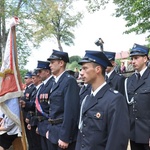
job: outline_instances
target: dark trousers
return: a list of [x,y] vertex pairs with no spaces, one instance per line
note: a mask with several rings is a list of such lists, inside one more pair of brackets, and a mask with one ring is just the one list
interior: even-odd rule
[[50,142],[46,137],[40,136],[41,143],[42,149],[40,150],[51,150],[50,145],[51,147]]
[[29,150],[32,150],[32,139],[30,130],[27,129],[27,123],[25,121],[24,124],[26,135],[29,148]]
[[[50,142],[50,150],[64,150],[64,149],[60,148],[58,145],[59,144],[54,144]],[[75,148],[76,142],[72,142],[74,143],[70,143],[67,149],[65,149],[66,150],[75,150]]]
[[130,141],[131,150],[150,150],[149,144],[135,143],[134,141]]
[[29,147],[29,150],[41,150],[40,136],[37,134],[36,133],[36,127],[34,126],[31,127],[31,130],[28,130],[27,128],[27,124],[28,123],[24,122],[25,126],[25,130],[26,134]]
[[36,126],[32,126],[30,132],[32,139],[32,145],[31,150],[41,150],[42,148],[41,149],[40,135],[36,134]]

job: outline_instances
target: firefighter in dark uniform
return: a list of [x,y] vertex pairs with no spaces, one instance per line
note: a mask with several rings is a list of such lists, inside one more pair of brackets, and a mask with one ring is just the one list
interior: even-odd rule
[[70,75],[65,71],[66,65],[69,62],[68,53],[55,50],[54,49],[51,55],[48,59],[50,61],[50,65],[51,71],[55,78],[55,81],[53,86],[51,90],[50,99],[50,112],[49,125],[47,133],[47,137],[49,140],[51,144],[51,150],[65,149],[68,150],[74,150],[75,148],[77,133],[77,129],[79,113],[80,106],[79,93],[79,87],[75,78]]
[[80,113],[79,128],[77,142],[76,146],[76,150],[126,150],[128,142],[129,134],[129,121],[128,110],[125,99],[124,99],[123,95],[118,92],[111,89],[109,85],[105,81],[105,70],[107,66],[111,66],[110,62],[104,54],[103,52],[95,51],[87,51],[83,59],[78,63],[82,65],[82,69],[80,73],[85,83],[91,84],[92,88],[91,95],[87,96],[82,102]]
[[40,88],[38,92],[37,93],[36,102],[35,100],[36,106],[36,113],[38,121],[37,128],[37,133],[40,135],[41,139],[42,150],[49,150],[49,142],[47,138],[46,140],[46,133],[48,124],[49,112],[49,105],[50,101],[49,100],[50,92],[53,82],[53,76],[51,75],[51,71],[49,66],[49,62],[45,61],[38,61],[38,64],[36,69],[38,70],[38,74],[41,78],[43,82],[43,83]]
[[28,111],[28,113],[26,117],[30,122],[31,120],[31,119],[34,115],[35,117],[35,103],[36,95],[42,83],[42,79],[41,78],[38,74],[38,71],[35,69],[32,74],[32,81],[36,88],[37,89],[33,91],[32,94],[32,99],[29,101],[25,103],[21,101],[20,102],[21,106],[26,110]]
[[108,66],[106,69],[106,75],[105,77],[106,81],[110,86],[111,87],[115,90],[119,91],[120,93],[124,95],[124,85],[125,77],[122,75],[116,73],[115,68],[115,57],[116,53],[114,52],[109,52],[105,51],[104,53],[109,60],[111,62],[112,66]]
[[38,72],[37,70],[34,70],[32,74],[32,79],[33,83],[36,87],[36,90],[32,92],[33,97],[30,102],[27,102],[23,105],[25,106],[27,106],[23,108],[28,109],[28,113],[26,117],[26,121],[27,119],[29,123],[28,123],[27,127],[31,135],[32,139],[32,150],[41,150],[42,148],[41,149],[40,134],[39,136],[36,132],[37,124],[37,120],[35,114],[36,116],[35,111],[35,103],[36,95],[42,83],[41,77],[39,77]]
[[132,64],[135,70],[135,73],[127,79],[126,80],[125,84],[127,88],[125,88],[126,93],[126,97],[128,104],[129,108],[130,122],[130,140],[131,150],[150,150],[150,69],[146,67],[148,59],[149,48],[146,47],[138,44],[134,44],[134,45],[130,52],[130,56],[132,61]]
[[[32,81],[32,74],[31,72],[27,72],[24,78],[26,86],[26,88],[24,92],[24,96],[20,99],[23,100],[25,102],[30,102],[33,97],[33,94],[32,94],[36,89],[36,88]],[[26,119],[26,118],[28,114],[28,109],[27,111],[24,107],[22,110],[23,110],[23,114],[25,127],[26,134],[29,147],[29,150],[33,150],[33,146],[31,132],[27,129],[28,119]]]

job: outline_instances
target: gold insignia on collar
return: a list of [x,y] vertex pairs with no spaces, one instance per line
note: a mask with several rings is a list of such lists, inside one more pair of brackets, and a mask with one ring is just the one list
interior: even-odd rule
[[98,111],[96,114],[96,118],[100,118],[101,116],[101,115]]

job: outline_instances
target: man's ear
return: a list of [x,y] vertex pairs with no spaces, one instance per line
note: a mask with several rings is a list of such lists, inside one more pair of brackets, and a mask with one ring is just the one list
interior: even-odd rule
[[145,59],[144,60],[145,63],[149,61],[147,56],[144,56]]
[[64,61],[63,60],[59,60],[61,61],[59,62],[62,67],[64,65]]
[[101,66],[96,66],[95,69],[96,73],[100,74],[98,73],[102,72],[102,70]]

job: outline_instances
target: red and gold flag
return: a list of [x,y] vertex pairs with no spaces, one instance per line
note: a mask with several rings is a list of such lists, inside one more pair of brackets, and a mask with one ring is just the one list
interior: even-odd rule
[[[0,108],[4,114],[5,114],[12,120],[13,120],[18,127],[18,135],[25,137],[22,133],[23,133],[22,128],[23,130],[22,125],[23,125],[21,121],[22,119],[20,115],[21,113],[19,105],[19,99],[23,94],[23,92],[21,88],[22,84],[21,85],[20,75],[18,67],[18,61],[16,43],[16,33],[15,28],[19,21],[20,20],[16,17],[15,17],[11,20],[9,33],[8,35],[5,49],[4,54],[4,56],[2,64],[0,71]],[[24,150],[26,150],[26,146],[21,146],[25,148],[21,148]],[[24,141],[25,145],[27,144]]]

